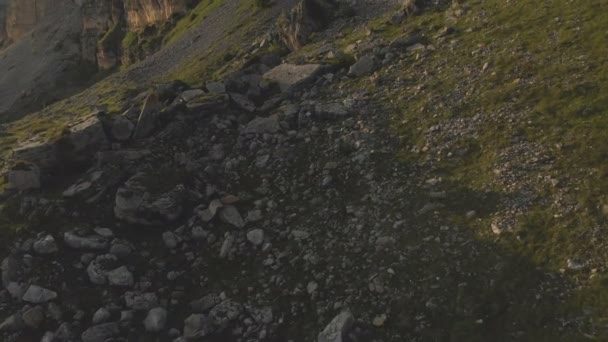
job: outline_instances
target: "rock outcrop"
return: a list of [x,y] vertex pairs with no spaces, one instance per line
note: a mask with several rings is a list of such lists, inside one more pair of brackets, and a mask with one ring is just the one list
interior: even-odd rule
[[122,0],[126,17],[126,21],[130,30],[133,31],[139,31],[144,29],[148,26],[157,24],[166,21],[176,14],[185,14],[188,8],[186,0]]

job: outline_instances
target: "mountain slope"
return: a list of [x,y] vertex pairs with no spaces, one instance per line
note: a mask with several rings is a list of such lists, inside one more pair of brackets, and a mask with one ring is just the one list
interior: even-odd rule
[[[167,340],[238,341],[606,341],[606,161],[605,135],[608,79],[606,1],[548,2],[485,0],[455,1],[415,1],[417,9],[389,1],[359,1],[353,16],[336,15],[328,25],[307,36],[304,48],[286,54],[271,33],[275,16],[287,3],[278,3],[268,10],[255,10],[254,4],[226,0],[177,41],[143,62],[110,77],[82,93],[7,127],[1,146],[11,147],[37,125],[44,142],[56,139],[59,165],[42,171],[42,188],[1,195],[0,231],[12,245],[2,266],[3,285],[0,330],[8,340],[39,339],[45,333],[124,338],[130,341]],[[13,328],[31,309],[10,297],[32,283],[53,290],[44,301],[58,305],[65,314],[56,319],[50,304],[39,308],[50,317],[33,329]],[[13,161],[10,171],[31,176],[37,169],[29,163]],[[87,116],[92,106],[105,106],[105,113]],[[305,12],[300,2],[290,20]],[[116,128],[127,126],[126,138]]]

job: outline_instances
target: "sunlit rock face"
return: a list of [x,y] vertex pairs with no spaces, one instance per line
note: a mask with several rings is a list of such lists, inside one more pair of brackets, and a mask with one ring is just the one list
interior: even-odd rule
[[187,12],[187,0],[123,0],[126,18],[129,28],[133,31],[141,30],[148,26],[163,22],[170,18],[175,14]]

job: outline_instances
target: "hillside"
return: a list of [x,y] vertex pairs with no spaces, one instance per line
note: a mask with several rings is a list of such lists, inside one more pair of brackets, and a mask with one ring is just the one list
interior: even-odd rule
[[0,336],[7,341],[386,341],[608,341],[606,280],[608,193],[605,133],[608,122],[608,3],[602,0],[575,1],[432,0],[284,1],[226,1],[199,3],[165,29],[154,29],[159,49],[76,94],[0,127],[3,178],[0,182],[0,251],[3,288],[0,292]]

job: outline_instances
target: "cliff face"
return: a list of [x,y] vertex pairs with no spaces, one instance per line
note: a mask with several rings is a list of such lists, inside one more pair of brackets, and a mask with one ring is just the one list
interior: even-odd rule
[[[176,14],[185,13],[192,0],[0,0],[0,121],[4,118],[13,118],[76,92],[94,77],[99,70],[111,69],[130,60],[125,58],[122,43],[127,34],[134,36],[142,35],[147,26],[160,25],[169,20]],[[151,54],[154,49],[145,52]]]
[[126,15],[126,19],[128,26],[131,31],[139,31],[150,25],[161,23],[169,19],[175,14],[182,13],[180,14],[186,13],[188,8],[186,0],[124,0],[124,11]]
[[[174,14],[182,14],[187,13],[189,0],[69,0],[80,8],[82,19],[82,53],[85,60],[94,61],[98,55],[107,56],[109,51],[96,51],[98,41],[115,26],[119,25],[123,31],[141,31],[149,26],[158,24],[170,19]],[[48,13],[50,8],[55,4],[57,0],[0,0],[0,46],[15,42],[20,38],[34,29]],[[105,67],[109,63],[102,63]]]

